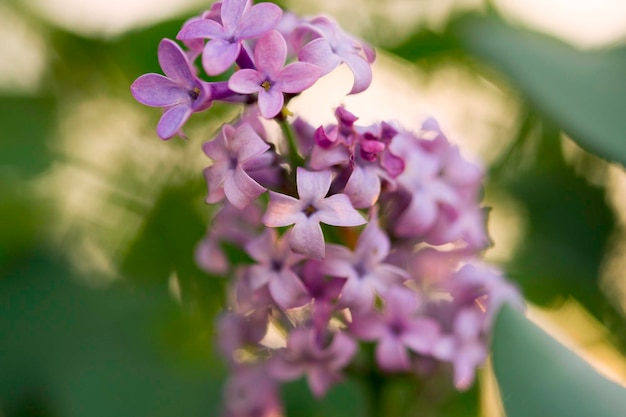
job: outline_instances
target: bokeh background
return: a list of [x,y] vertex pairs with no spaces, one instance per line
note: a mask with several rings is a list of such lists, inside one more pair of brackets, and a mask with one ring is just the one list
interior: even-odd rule
[[[161,38],[174,38],[184,20],[211,6],[206,0],[111,0],[4,0],[0,5],[0,241],[0,416],[218,416],[225,371],[213,347],[213,320],[224,304],[225,278],[207,276],[193,264],[193,248],[205,232],[212,209],[204,204],[205,185],[200,171],[208,162],[199,148],[221,124],[235,117],[238,110],[219,105],[193,117],[186,129],[189,140],[160,141],[154,130],[161,112],[141,106],[130,95],[129,86],[141,73],[160,72],[155,51]],[[591,362],[601,373],[620,383],[626,382],[626,278],[626,136],[626,3],[620,0],[445,0],[364,0],[348,2],[292,0],[279,4],[300,14],[331,14],[342,26],[376,46],[378,53],[371,89],[357,96],[345,97],[351,85],[350,73],[342,67],[292,102],[291,109],[315,125],[333,121],[333,108],[343,103],[365,123],[392,119],[417,130],[426,116],[435,116],[452,142],[459,144],[465,157],[484,163],[489,176],[485,189],[485,205],[490,207],[490,233],[494,244],[485,257],[504,268],[529,301],[529,319]],[[470,391],[461,393],[399,379],[390,382],[383,397],[386,416],[503,416],[490,364]],[[302,380],[284,386],[287,414],[301,416],[368,415],[366,395],[358,382],[347,380],[320,402],[313,401]],[[525,354],[521,349],[499,359],[519,367],[513,371],[541,375],[543,363],[514,362]]]

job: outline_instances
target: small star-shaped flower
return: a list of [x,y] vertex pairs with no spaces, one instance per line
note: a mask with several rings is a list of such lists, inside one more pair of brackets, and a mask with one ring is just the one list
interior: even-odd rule
[[330,170],[310,172],[298,166],[296,178],[299,199],[282,194],[270,191],[270,201],[262,222],[269,227],[280,227],[294,225],[290,241],[290,246],[293,251],[305,255],[310,258],[322,259],[325,255],[324,238],[320,223],[337,226],[357,226],[367,223],[362,215],[354,208],[345,194],[336,194],[326,197],[331,185],[332,175]]

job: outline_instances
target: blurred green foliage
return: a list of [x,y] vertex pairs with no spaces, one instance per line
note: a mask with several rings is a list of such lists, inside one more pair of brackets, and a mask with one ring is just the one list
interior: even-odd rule
[[[225,281],[202,273],[193,262],[193,248],[203,234],[209,214],[201,202],[206,189],[200,176],[157,183],[158,192],[147,209],[138,210],[142,224],[114,259],[114,268],[122,279],[106,288],[87,288],[90,277],[72,267],[70,252],[77,243],[65,235],[61,240],[50,231],[57,221],[57,209],[36,184],[56,164],[72,163],[59,153],[60,108],[77,99],[107,95],[132,102],[127,86],[140,74],[159,71],[155,50],[160,38],[174,36],[182,22],[179,18],[108,41],[82,37],[39,22],[48,43],[51,58],[40,92],[21,95],[11,91],[0,95],[0,121],[3,131],[0,147],[0,416],[198,416],[219,414],[223,372],[212,345],[212,319],[223,304]],[[522,206],[528,217],[520,248],[506,268],[530,301],[548,306],[572,296],[613,331],[616,343],[626,352],[624,312],[601,289],[599,275],[616,226],[615,214],[608,204],[606,186],[593,184],[564,160],[560,132],[568,133],[579,145],[610,162],[626,163],[626,148],[622,134],[626,131],[626,55],[623,48],[582,52],[556,39],[511,26],[494,14],[456,16],[441,33],[420,26],[401,44],[388,49],[411,65],[431,71],[451,62],[473,75],[490,79],[524,103],[517,131],[510,131],[510,150],[492,166],[488,190],[503,190]],[[624,390],[598,376],[577,358],[509,309],[499,319],[494,338],[494,365],[508,416],[617,416],[623,414]],[[436,415],[439,411],[450,417],[480,415],[479,387],[462,394],[436,391],[398,378],[387,383],[380,405],[388,416]],[[333,388],[322,402],[314,401],[302,380],[283,386],[288,415],[317,416],[365,415],[368,411],[367,390],[352,380]],[[115,177],[118,187],[131,182],[140,196],[142,184],[130,169]],[[180,305],[167,290],[174,275],[180,291]],[[603,162],[593,162],[594,168],[607,169]],[[153,147],[164,145],[154,136]]]

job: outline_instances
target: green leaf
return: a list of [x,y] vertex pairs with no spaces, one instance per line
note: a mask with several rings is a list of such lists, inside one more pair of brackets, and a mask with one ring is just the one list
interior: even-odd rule
[[451,26],[451,31],[456,34],[462,47],[503,73],[523,94],[533,105],[559,126],[584,148],[608,160],[626,165],[626,82],[626,54],[620,50],[582,51],[550,37],[509,26],[495,16],[483,17],[471,15],[460,19]]
[[50,158],[48,149],[49,141],[55,133],[56,123],[56,103],[52,98],[46,97],[0,96],[0,124],[4,132],[0,144],[0,168],[7,166],[17,171],[21,176],[38,174],[49,166]]
[[614,417],[623,416],[626,409],[626,389],[600,375],[585,361],[559,343],[524,317],[520,312],[505,305],[499,314],[495,327],[493,339],[493,364],[503,403],[508,417]]
[[210,349],[207,345],[203,354],[193,357],[181,355],[181,351],[200,329],[192,329],[176,304],[164,290],[154,288],[131,292],[121,286],[97,290],[88,289],[73,282],[77,277],[63,264],[50,260],[48,255],[39,255],[22,264],[0,280],[0,405],[7,416],[29,415],[75,417],[136,416],[203,416],[215,411],[220,397],[219,367],[210,362]]

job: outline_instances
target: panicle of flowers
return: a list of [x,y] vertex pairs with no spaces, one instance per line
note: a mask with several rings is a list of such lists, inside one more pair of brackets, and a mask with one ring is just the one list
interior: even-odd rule
[[[156,132],[165,140],[181,132],[182,126],[192,113],[208,109],[216,99],[243,105],[242,116],[223,127],[201,148],[212,162],[204,171],[208,190],[205,202],[215,205],[214,216],[195,254],[197,264],[211,275],[229,277],[228,307],[218,319],[218,345],[232,373],[224,392],[226,416],[277,416],[283,414],[278,389],[281,382],[305,377],[313,394],[320,397],[349,373],[368,374],[374,367],[385,373],[404,373],[427,379],[433,371],[450,372],[455,387],[466,390],[474,380],[476,370],[486,358],[491,327],[498,308],[505,302],[524,309],[523,298],[498,270],[480,260],[481,253],[489,246],[485,212],[480,203],[484,173],[482,167],[465,159],[432,118],[425,121],[418,132],[409,131],[392,122],[383,121],[365,126],[343,106],[335,109],[336,124],[313,126],[286,110],[289,100],[344,62],[355,74],[350,93],[358,93],[369,87],[374,51],[369,45],[345,33],[329,17],[300,18],[266,2],[253,5],[249,0],[225,0],[215,3],[207,12],[186,22],[178,35],[188,50],[167,39],[158,47],[159,61],[166,76],[146,73],[135,81],[130,89],[139,102],[165,109]],[[375,342],[374,355],[367,361],[354,359],[362,342]],[[194,62],[198,59],[207,76],[224,75],[228,80],[202,81]],[[267,132],[260,121],[267,118],[281,127],[279,136]]]

